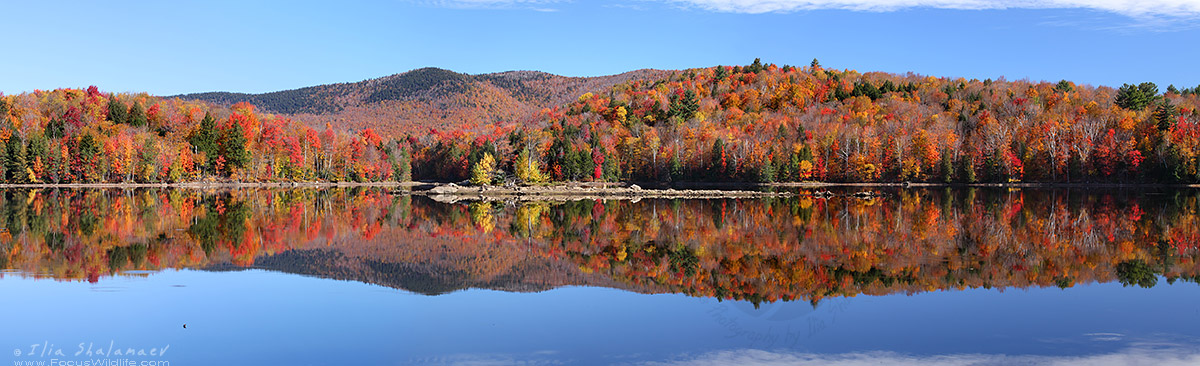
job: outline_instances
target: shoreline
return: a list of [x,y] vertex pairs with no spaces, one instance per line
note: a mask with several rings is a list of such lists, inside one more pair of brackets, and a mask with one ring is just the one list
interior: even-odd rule
[[413,187],[411,194],[427,196],[436,201],[447,203],[466,201],[565,201],[603,199],[627,199],[632,200],[664,198],[697,199],[760,198],[781,197],[792,197],[801,195],[795,192],[780,192],[741,190],[699,189],[645,189],[636,184],[593,183],[595,184],[574,183],[551,185],[517,186],[461,186],[453,183]]
[[213,189],[228,188],[328,188],[351,187],[409,187],[422,184],[418,182],[275,182],[189,182],[185,183],[74,183],[54,184],[48,183],[0,184],[0,189],[36,188],[43,189],[66,188],[97,189],[104,189],[117,188],[122,189],[145,188]]
[[335,188],[368,187],[398,188],[415,194],[432,195],[528,195],[533,194],[556,195],[578,195],[591,192],[638,195],[644,196],[653,194],[682,195],[688,193],[701,195],[797,195],[793,193],[762,191],[773,188],[806,188],[810,189],[831,188],[1033,188],[1169,188],[1173,189],[1200,188],[1200,184],[1134,183],[1048,183],[1044,182],[992,183],[881,182],[792,182],[770,183],[720,182],[562,182],[537,185],[496,185],[480,186],[462,185],[458,182],[413,181],[401,182],[201,182],[167,183],[32,183],[17,184],[0,183],[0,189],[19,189],[23,188],[44,189],[68,188],[91,189],[175,188],[188,189],[255,188]]

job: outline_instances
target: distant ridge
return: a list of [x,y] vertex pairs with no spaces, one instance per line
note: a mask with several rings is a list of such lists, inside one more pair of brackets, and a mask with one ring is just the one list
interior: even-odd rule
[[384,132],[411,132],[413,127],[452,128],[473,128],[502,121],[519,121],[527,119],[540,109],[563,105],[588,92],[600,91],[630,80],[658,78],[667,75],[669,71],[645,69],[614,75],[594,77],[569,77],[534,71],[512,71],[474,75],[429,67],[360,82],[329,84],[258,94],[223,92],[207,92],[169,96],[229,106],[241,102],[249,102],[265,112],[290,115],[307,122],[332,124],[349,129],[371,127]]

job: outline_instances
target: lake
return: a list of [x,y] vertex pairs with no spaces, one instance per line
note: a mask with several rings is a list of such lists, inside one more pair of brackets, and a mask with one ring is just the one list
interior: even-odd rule
[[386,364],[449,365],[774,365],[778,364],[1049,365],[1199,364],[1200,356],[1200,193],[1191,190],[1141,189],[884,189],[881,197],[862,199],[847,196],[746,199],[446,203],[378,188],[209,190],[161,189],[4,190],[0,194],[0,295],[0,354],[20,365]]

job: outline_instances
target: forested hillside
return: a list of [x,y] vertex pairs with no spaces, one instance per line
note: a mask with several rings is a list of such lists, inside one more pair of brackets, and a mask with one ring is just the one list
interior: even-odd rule
[[[189,96],[213,102],[135,94],[105,94],[95,88],[65,89],[0,96],[0,174],[10,183],[242,181],[368,181],[417,179],[479,183],[571,181],[856,182],[1088,182],[1192,183],[1200,181],[1200,88],[1159,88],[1151,83],[1128,84],[1116,89],[1060,82],[955,79],[911,74],[864,73],[822,67],[816,60],[806,67],[755,63],[745,66],[721,66],[675,71],[640,71],[600,78],[566,78],[532,71],[469,76],[438,69],[422,69],[386,78],[259,95],[210,94]],[[296,114],[263,113],[251,101]]]
[[[418,178],[463,179],[477,171],[481,182],[496,180],[494,166],[519,181],[602,180],[610,181],[867,182],[1195,182],[1200,180],[1198,90],[1169,87],[1162,94],[1152,82],[1114,88],[1079,85],[1068,81],[1044,82],[942,78],[911,74],[863,73],[822,67],[816,60],[806,67],[781,66],[755,61],[752,65],[681,70],[663,79],[632,80],[601,92],[583,94],[570,104],[540,112],[534,123],[488,135],[446,131],[416,139],[413,170]],[[502,157],[498,163],[488,163],[483,155]]]
[[284,116],[260,113],[249,103],[239,103],[227,108],[201,102],[159,98],[141,94],[104,94],[94,87],[83,89],[61,89],[0,97],[0,174],[7,183],[165,183],[200,181],[331,181],[405,180],[408,175],[408,153],[399,141],[385,140],[371,129],[349,131],[327,127],[317,129]]

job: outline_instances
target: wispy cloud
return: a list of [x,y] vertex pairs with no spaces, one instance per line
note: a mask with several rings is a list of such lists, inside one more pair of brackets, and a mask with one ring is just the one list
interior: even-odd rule
[[791,12],[811,10],[832,9],[881,12],[915,8],[958,9],[967,10],[1007,9],[1089,9],[1113,13],[1135,18],[1168,18],[1173,19],[1200,18],[1200,0],[660,0],[711,11],[745,13]]
[[1043,366],[1084,366],[1150,365],[1173,366],[1195,365],[1200,364],[1200,352],[1193,349],[1145,347],[1133,347],[1116,353],[1082,356],[1016,356],[976,354],[913,356],[887,352],[854,353],[830,355],[803,353],[774,352],[758,350],[747,350],[715,352],[664,362],[646,362],[643,366],[704,366],[708,365],[789,366],[819,365],[826,366],[908,365],[935,366],[984,366],[1017,364]]

